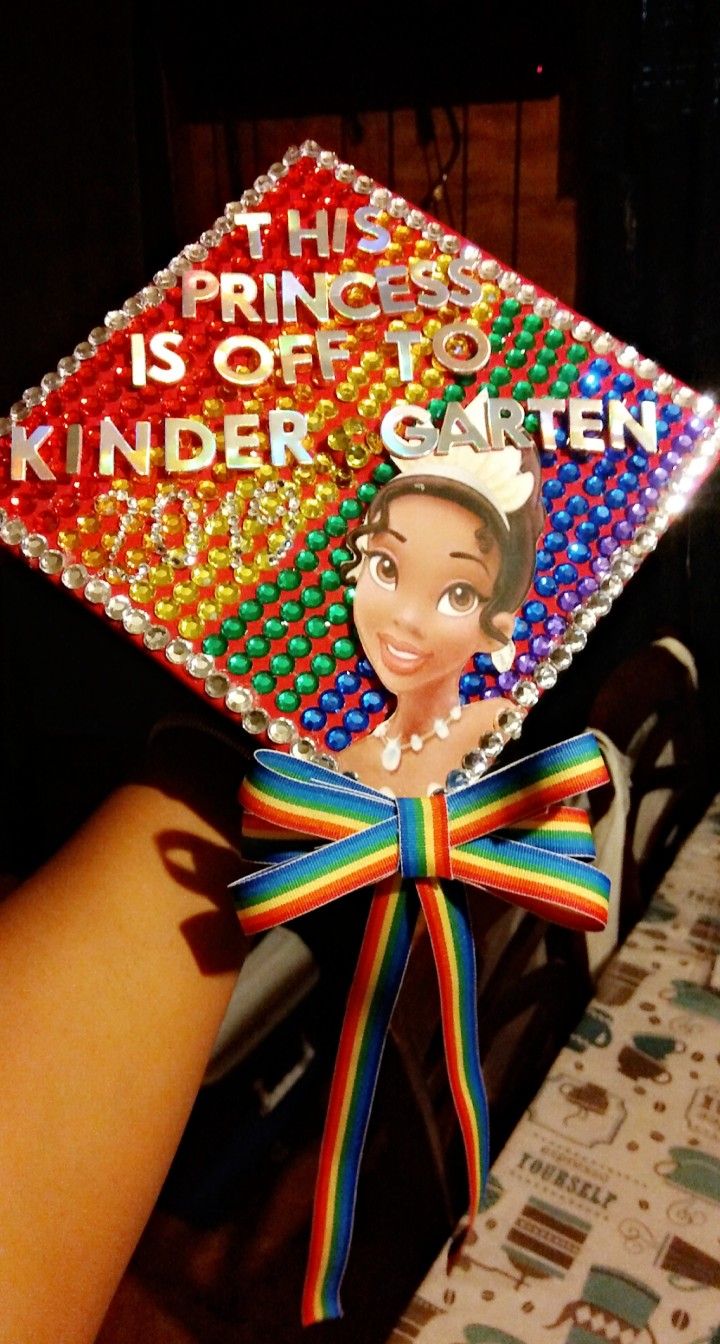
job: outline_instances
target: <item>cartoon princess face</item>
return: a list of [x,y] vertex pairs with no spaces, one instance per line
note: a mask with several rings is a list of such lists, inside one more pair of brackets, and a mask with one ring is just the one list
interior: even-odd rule
[[481,453],[463,446],[445,456],[399,461],[400,474],[378,492],[362,525],[348,539],[356,555],[354,617],[360,642],[380,681],[396,700],[394,712],[373,733],[348,747],[340,758],[341,768],[355,771],[366,783],[407,796],[416,796],[443,785],[447,775],[495,724],[498,714],[509,702],[496,698],[461,706],[458,679],[476,652],[488,652],[499,669],[511,667],[514,654],[512,637],[515,615],[528,591],[535,569],[535,549],[543,518],[536,464],[514,447]]

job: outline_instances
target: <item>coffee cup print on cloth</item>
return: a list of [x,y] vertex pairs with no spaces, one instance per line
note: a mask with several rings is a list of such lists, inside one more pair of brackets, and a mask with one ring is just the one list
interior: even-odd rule
[[696,1148],[674,1147],[669,1150],[668,1158],[657,1163],[654,1170],[670,1184],[686,1192],[687,1198],[675,1200],[668,1208],[668,1215],[673,1222],[685,1225],[703,1225],[709,1216],[717,1218],[717,1209],[712,1206],[720,1204],[720,1158]]
[[597,988],[596,997],[603,1004],[607,1006],[622,1006],[630,1000],[638,987],[649,973],[646,969],[623,959],[611,963],[603,973]]
[[[513,705],[501,695],[466,704],[463,679],[477,656],[487,655],[498,672],[509,671],[515,656],[513,633],[516,614],[527,594],[535,571],[536,547],[545,516],[540,501],[539,466],[535,452],[509,447],[484,455],[463,444],[440,456],[394,461],[399,473],[378,491],[360,525],[349,532],[346,540],[354,559],[344,567],[344,577],[354,582],[353,621],[362,649],[393,706],[389,716],[339,754],[340,765],[374,787],[403,796],[420,796],[443,786],[448,774],[476,745],[481,735],[495,730],[499,714]],[[474,402],[465,411],[472,420]]]
[[656,1259],[660,1268],[666,1271],[673,1287],[690,1291],[702,1286],[720,1290],[720,1261],[695,1245],[676,1235],[668,1234],[663,1243]]
[[583,1053],[590,1044],[603,1049],[612,1042],[611,1018],[601,1009],[591,1009],[585,1013],[573,1032],[568,1042],[569,1047],[579,1053]]
[[662,997],[691,1013],[713,1018],[720,1021],[720,992],[711,987],[682,979],[672,980],[672,987],[668,987],[660,993]]
[[593,1225],[565,1209],[558,1208],[532,1196],[523,1207],[509,1231],[503,1249],[511,1263],[519,1272],[516,1288],[520,1288],[529,1279],[563,1278],[570,1269],[584,1245]]
[[581,1299],[568,1303],[551,1329],[569,1320],[572,1324],[565,1344],[596,1344],[597,1340],[632,1340],[634,1344],[656,1344],[656,1338],[649,1324],[650,1317],[660,1302],[659,1296],[648,1286],[616,1269],[593,1265],[587,1275]]
[[618,1057],[618,1068],[621,1074],[632,1080],[648,1080],[664,1085],[670,1083],[673,1075],[656,1059],[640,1050],[635,1049],[634,1046],[626,1045],[621,1050]]
[[529,1107],[529,1115],[535,1123],[583,1146],[589,1147],[599,1144],[611,1144],[628,1114],[623,1099],[592,1082],[581,1082],[566,1075],[556,1075],[547,1081]]

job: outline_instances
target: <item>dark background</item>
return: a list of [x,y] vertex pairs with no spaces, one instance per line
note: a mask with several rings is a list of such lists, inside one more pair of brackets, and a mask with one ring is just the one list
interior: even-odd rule
[[[281,118],[338,115],[341,137],[360,166],[370,157],[367,114],[388,113],[385,181],[402,181],[403,159],[394,139],[393,109],[412,109],[418,146],[437,150],[437,121],[451,128],[450,149],[435,157],[439,182],[444,167],[457,187],[465,222],[469,183],[483,171],[466,110],[480,104],[507,104],[521,129],[523,105],[560,96],[558,191],[577,206],[576,307],[701,390],[720,389],[718,219],[720,215],[720,14],[710,0],[624,0],[623,4],[475,5],[457,15],[425,5],[376,18],[364,9],[338,33],[320,4],[290,12],[228,7],[189,17],[162,5],[118,0],[111,6],[35,6],[13,15],[3,57],[2,210],[0,214],[0,292],[3,306],[0,402],[6,408],[93,327],[107,309],[119,306],[183,245],[189,197],[208,227],[224,203],[204,181],[189,181],[183,147],[191,130],[213,123],[217,179],[236,197],[267,164],[261,156],[262,132]],[[3,556],[0,727],[8,793],[0,870],[21,873],[36,865],[113,784],[133,770],[149,728],[167,710],[198,712],[197,701],[88,613]],[[717,488],[712,480],[591,639],[588,650],[530,718],[524,748],[579,728],[602,677],[630,649],[668,628],[685,638],[699,664],[710,770],[718,741],[715,528]],[[514,261],[524,163],[515,139],[507,261]],[[442,215],[450,197],[438,194],[432,208]]]

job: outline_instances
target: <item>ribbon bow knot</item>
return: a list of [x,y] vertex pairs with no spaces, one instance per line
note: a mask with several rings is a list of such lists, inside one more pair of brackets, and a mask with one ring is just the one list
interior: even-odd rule
[[[607,782],[608,775],[592,734],[584,734],[501,769],[451,794],[392,799],[361,783],[277,751],[259,750],[240,791],[245,839],[271,847],[277,861],[235,883],[239,919],[246,933],[257,933],[316,909],[362,887],[374,886],[368,919],[343,1023],[320,1155],[303,1310],[304,1323],[341,1315],[339,1293],[350,1246],[359,1163],[385,1038],[410,951],[420,898],[436,962],[448,1076],[465,1148],[469,1189],[468,1224],[478,1212],[488,1161],[488,1119],[477,1037],[475,957],[465,885],[488,890],[542,917],[578,929],[599,930],[606,924],[609,879],[585,862],[595,851],[585,811],[564,805],[564,799]],[[308,849],[308,836],[328,843]]]

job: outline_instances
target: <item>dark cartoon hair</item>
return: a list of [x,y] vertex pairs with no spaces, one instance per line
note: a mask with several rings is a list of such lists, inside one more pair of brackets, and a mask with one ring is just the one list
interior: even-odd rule
[[523,455],[523,470],[530,470],[534,478],[533,491],[525,504],[508,515],[509,530],[491,503],[470,486],[452,479],[429,474],[398,475],[380,489],[368,509],[364,523],[349,533],[345,541],[354,558],[342,567],[342,577],[349,580],[364,557],[358,544],[363,538],[385,531],[389,525],[389,509],[393,500],[411,495],[443,499],[460,505],[478,518],[477,541],[481,553],[487,552],[493,539],[499,547],[501,561],[492,594],[481,610],[479,626],[489,638],[505,643],[506,635],[493,624],[497,612],[517,612],[530,588],[535,570],[537,540],[543,528],[544,513],[540,497],[539,466],[534,452]]

